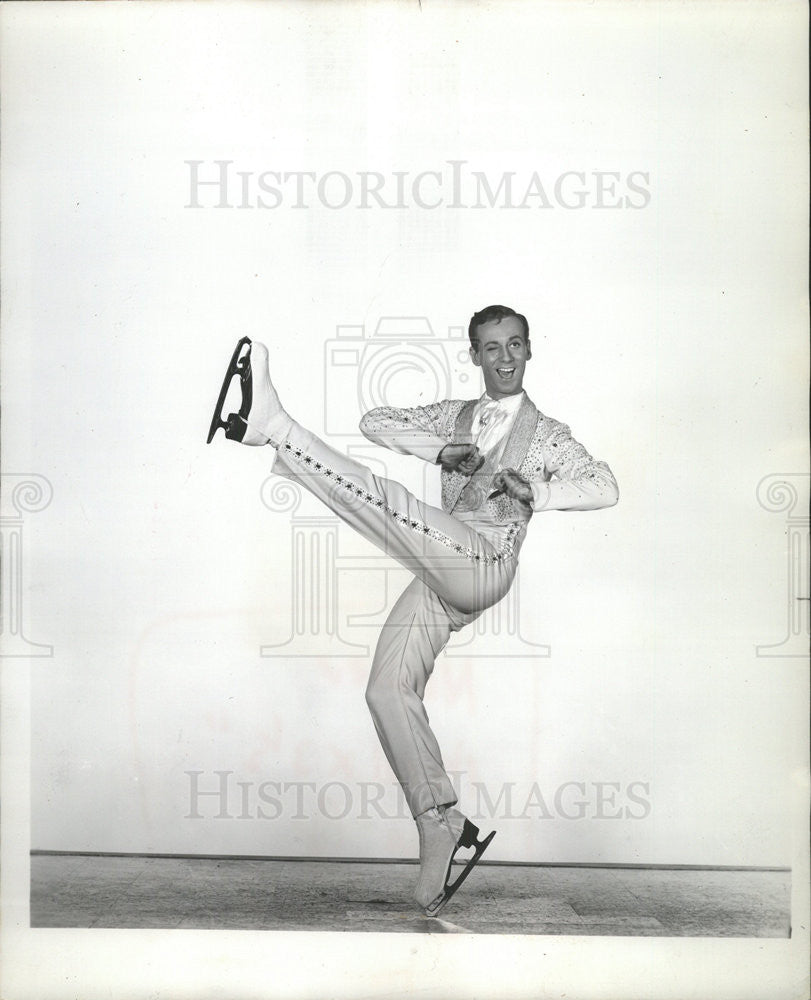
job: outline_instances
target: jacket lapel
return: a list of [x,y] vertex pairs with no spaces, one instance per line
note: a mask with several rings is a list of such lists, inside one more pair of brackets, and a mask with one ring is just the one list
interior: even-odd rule
[[[443,505],[448,511],[452,511],[458,502],[461,493],[469,478],[457,472],[446,473],[443,471],[442,475],[443,481]],[[454,429],[453,439],[454,443],[467,443],[471,441],[471,433],[474,411],[478,400],[474,399],[466,402],[462,407],[457,417]]]
[[499,464],[501,468],[513,468],[517,470],[521,467],[533,438],[538,420],[538,413],[537,409],[530,399],[525,395],[514,421],[509,437],[507,441]]
[[474,399],[466,402],[461,409],[457,418],[454,436],[454,441],[460,443],[467,443],[470,439],[475,408],[478,400]]

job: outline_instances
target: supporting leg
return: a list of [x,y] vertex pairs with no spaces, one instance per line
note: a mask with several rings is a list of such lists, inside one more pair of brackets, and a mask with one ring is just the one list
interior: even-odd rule
[[[428,916],[436,916],[460,886],[495,834],[478,841],[478,830],[454,807],[457,797],[445,768],[437,740],[431,729],[423,699],[436,659],[452,632],[478,617],[477,613],[461,615],[416,578],[398,599],[382,631],[375,654],[366,697],[384,752],[403,790],[418,827],[420,851],[420,875],[413,895]],[[451,881],[451,866],[457,850],[473,846],[474,854],[460,875]]]
[[423,701],[426,685],[433,671],[436,658],[446,644],[452,632],[479,617],[476,613],[463,615],[448,606],[420,580],[414,579],[395,604],[381,633],[374,656],[366,697],[382,746],[394,773],[403,788],[411,813],[415,818],[430,808],[455,804],[456,794],[445,770],[438,742],[431,729]]

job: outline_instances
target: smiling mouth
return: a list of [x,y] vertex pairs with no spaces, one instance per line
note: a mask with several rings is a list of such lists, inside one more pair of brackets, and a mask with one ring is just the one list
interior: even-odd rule
[[515,368],[497,368],[496,370],[499,376],[504,379],[508,379],[512,377],[515,373]]

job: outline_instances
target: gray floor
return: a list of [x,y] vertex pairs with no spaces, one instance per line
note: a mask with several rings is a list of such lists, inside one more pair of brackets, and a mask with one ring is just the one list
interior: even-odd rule
[[418,872],[414,864],[54,855],[32,856],[31,927],[186,928],[512,934],[741,937],[790,937],[790,872],[781,871],[682,870],[478,865],[438,919],[423,918],[409,897]]

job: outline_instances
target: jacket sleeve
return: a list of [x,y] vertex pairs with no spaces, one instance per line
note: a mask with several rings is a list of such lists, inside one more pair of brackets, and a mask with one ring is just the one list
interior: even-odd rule
[[360,429],[365,437],[375,443],[398,453],[412,455],[435,464],[442,448],[452,440],[452,422],[447,401],[423,407],[408,408],[380,407],[366,413],[361,420]]
[[584,446],[574,439],[568,426],[559,423],[546,439],[542,452],[545,469],[552,479],[531,482],[533,497],[531,504],[533,511],[558,510],[592,510],[615,505],[619,497],[618,487],[612,471],[605,462],[593,459]]

